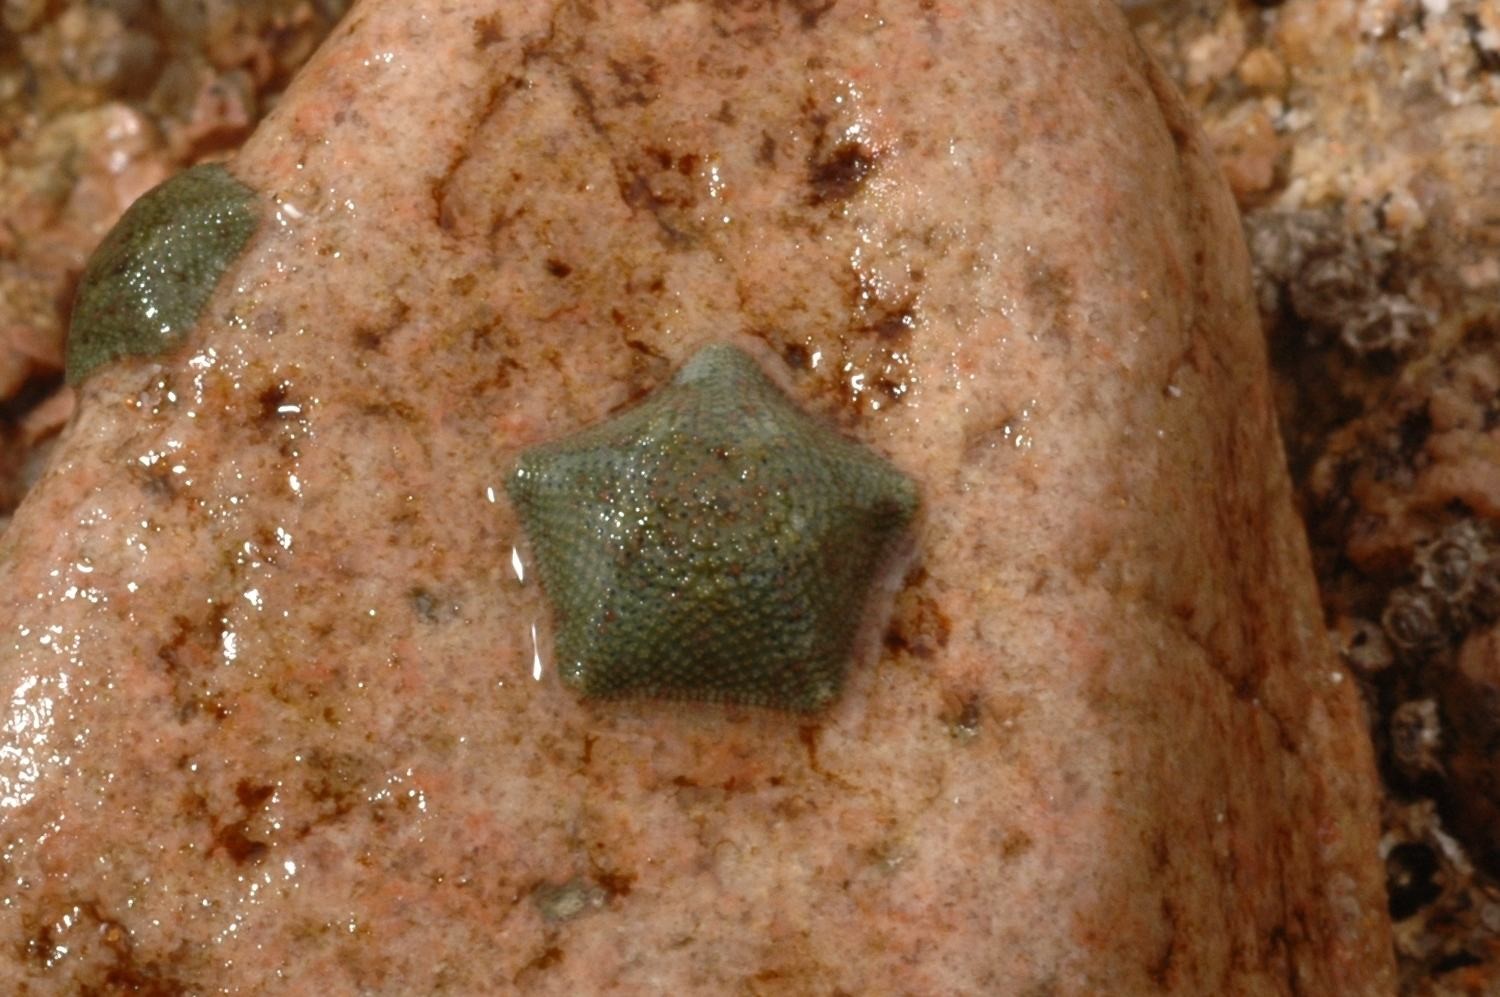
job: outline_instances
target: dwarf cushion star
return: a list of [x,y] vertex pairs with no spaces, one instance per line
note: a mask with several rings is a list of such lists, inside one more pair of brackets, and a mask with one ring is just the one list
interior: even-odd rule
[[635,408],[570,437],[524,452],[507,485],[534,550],[541,582],[553,608],[559,666],[563,679],[589,697],[638,696],[745,704],[810,712],[826,706],[840,690],[875,579],[901,540],[919,506],[915,484],[886,460],[803,412],[739,349],[718,343],[700,350],[672,380]]
[[176,346],[192,326],[226,270],[236,260],[259,224],[255,194],[219,164],[202,164],[178,174],[140,197],[124,214],[90,258],[79,285],[67,343],[67,379],[78,384],[99,366],[124,355],[154,355]]

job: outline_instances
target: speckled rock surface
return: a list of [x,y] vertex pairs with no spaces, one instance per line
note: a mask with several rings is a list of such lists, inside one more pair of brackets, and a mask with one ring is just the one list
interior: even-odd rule
[[[1391,987],[1367,748],[1354,695],[1330,655],[1282,468],[1234,208],[1176,100],[1130,39],[1113,4],[1034,0],[971,11],[931,4],[362,6],[355,9],[230,168],[266,199],[268,218],[178,354],[98,370],[46,476],[0,541],[0,686],[10,694],[0,753],[0,986],[24,994],[104,986],[242,992],[314,987],[324,992],[1387,993]],[[879,662],[854,671],[834,708],[814,720],[741,708],[578,701],[550,672],[544,609],[502,487],[519,450],[598,419],[654,387],[710,339],[750,347],[797,401],[882,453],[922,485],[926,520]]]

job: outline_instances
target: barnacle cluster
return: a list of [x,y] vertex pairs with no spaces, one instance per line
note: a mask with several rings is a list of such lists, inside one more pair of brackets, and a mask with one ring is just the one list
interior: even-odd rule
[[1472,519],[1461,520],[1417,548],[1413,562],[1414,582],[1391,591],[1381,618],[1383,628],[1392,645],[1407,658],[1420,658],[1452,643],[1476,626],[1494,620],[1500,613],[1500,547],[1493,528]]
[[1283,318],[1315,338],[1332,332],[1345,349],[1359,358],[1378,353],[1403,354],[1431,327],[1434,317],[1406,294],[1395,243],[1387,236],[1352,230],[1337,213],[1315,210],[1284,212],[1258,212],[1247,219],[1246,232],[1251,251],[1258,298],[1263,316],[1274,327]]

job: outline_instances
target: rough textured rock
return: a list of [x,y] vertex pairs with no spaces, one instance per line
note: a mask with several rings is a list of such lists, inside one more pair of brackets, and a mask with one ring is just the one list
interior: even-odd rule
[[[1353,690],[1329,654],[1277,440],[1234,205],[1173,93],[1132,42],[1112,4],[1032,0],[968,11],[934,4],[451,4],[440,10],[370,1],[353,12],[230,168],[267,200],[270,215],[178,354],[97,371],[53,463],[0,542],[0,687],[11,690],[0,759],[1,983],[16,993],[104,986],[426,991],[1386,993],[1391,986],[1367,747]],[[521,449],[597,419],[655,386],[710,339],[751,347],[801,404],[836,420],[921,483],[927,520],[878,665],[855,670],[838,704],[818,721],[720,707],[578,701],[549,673],[540,592],[516,578],[517,519],[502,497],[505,467]]]
[[1311,540],[1325,611],[1360,679],[1387,793],[1381,850],[1388,867],[1402,993],[1410,997],[1500,993],[1500,862],[1496,862],[1485,751],[1497,701],[1469,685],[1468,673],[1495,613],[1458,589],[1435,586],[1432,557],[1462,535],[1478,577],[1500,569],[1500,245],[1500,9],[1492,0],[1288,0],[1276,2],[1158,3],[1140,22],[1142,40],[1188,88],[1246,214],[1286,445]]

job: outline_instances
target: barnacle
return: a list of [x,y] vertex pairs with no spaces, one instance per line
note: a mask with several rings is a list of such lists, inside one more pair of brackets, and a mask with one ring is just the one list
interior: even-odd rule
[[1500,553],[1490,557],[1475,570],[1470,606],[1471,611],[1477,622],[1491,622],[1500,616]]
[[1496,609],[1498,555],[1491,555],[1494,544],[1494,529],[1473,519],[1463,519],[1447,527],[1437,537],[1418,547],[1413,558],[1418,586],[1431,595],[1445,615],[1455,637],[1494,617]]
[[1382,625],[1391,642],[1400,651],[1415,658],[1440,648],[1444,641],[1441,614],[1432,593],[1409,587],[1392,591],[1382,616]]
[[76,384],[101,365],[123,355],[153,355],[175,346],[192,326],[224,272],[243,249],[258,224],[254,194],[219,164],[205,164],[186,170],[142,195],[123,215],[92,256],[84,272],[76,298],[68,337],[66,366],[68,380]]
[[739,703],[811,712],[829,703],[841,686],[875,579],[894,551],[919,506],[915,484],[882,458],[800,411],[743,351],[716,344],[685,363],[672,382],[640,405],[601,425],[523,454],[508,486],[536,554],[541,583],[553,605],[559,666],[563,679],[591,697],[644,696]]
[[1442,731],[1438,706],[1434,698],[1426,698],[1404,701],[1390,714],[1389,731],[1392,759],[1406,776],[1414,779],[1430,773],[1440,773],[1443,768],[1440,756],[1442,745]]

